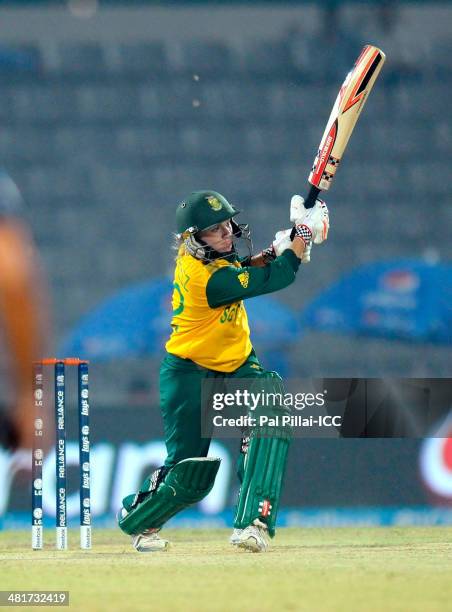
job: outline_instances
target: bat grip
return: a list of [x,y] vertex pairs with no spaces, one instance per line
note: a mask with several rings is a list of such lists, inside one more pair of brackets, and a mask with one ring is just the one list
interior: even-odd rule
[[[316,201],[321,189],[313,185],[312,184],[309,191],[304,201],[304,207],[307,209],[314,207]],[[295,228],[294,226],[290,235],[290,239],[293,240],[295,236]]]
[[307,197],[305,198],[304,205],[306,209],[308,209],[314,207],[316,201],[321,190],[317,187],[313,185],[311,185]]

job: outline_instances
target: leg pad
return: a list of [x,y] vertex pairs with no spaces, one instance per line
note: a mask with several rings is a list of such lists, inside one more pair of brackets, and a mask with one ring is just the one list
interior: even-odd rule
[[202,500],[212,489],[220,464],[220,458],[201,457],[182,460],[169,470],[165,472],[164,478],[160,478],[162,467],[158,472],[146,479],[139,491],[136,495],[127,496],[123,501],[123,508],[119,516],[119,527],[126,533],[131,535],[141,533],[147,529],[158,529],[174,515],[185,508]]
[[244,463],[244,476],[239,495],[234,524],[235,528],[243,529],[249,526],[257,519],[261,522],[266,524],[269,535],[273,538],[275,531],[275,526],[281,493],[291,435],[289,430],[281,429],[276,432],[274,428],[266,432],[261,429],[252,432]]

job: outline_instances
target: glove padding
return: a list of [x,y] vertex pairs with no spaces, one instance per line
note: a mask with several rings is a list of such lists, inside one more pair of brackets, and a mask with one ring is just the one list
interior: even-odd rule
[[315,244],[320,244],[327,239],[329,228],[329,212],[324,200],[317,199],[313,208],[307,209],[304,206],[304,199],[299,195],[295,195],[291,198],[290,211],[290,220],[297,226],[301,226],[306,225],[312,233],[312,239]]
[[280,230],[275,235],[275,239],[272,244],[273,249],[276,257],[282,254],[285,249],[291,248],[292,244],[290,237],[291,230]]
[[[290,237],[292,232],[291,228],[286,230],[282,230],[276,233],[274,243],[273,241],[272,246],[275,256],[281,255],[284,250],[292,247],[292,241]],[[309,263],[310,261],[311,244],[309,243],[305,248],[305,250],[301,259],[301,263]]]
[[290,238],[291,230],[283,230],[277,232],[274,240],[271,245],[262,251],[262,255],[264,263],[268,263],[274,260],[277,256],[281,255],[284,250],[291,248],[292,242]]

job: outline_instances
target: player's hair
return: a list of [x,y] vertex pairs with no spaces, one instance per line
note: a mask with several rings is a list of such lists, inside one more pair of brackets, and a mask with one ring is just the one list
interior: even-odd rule
[[175,261],[177,261],[179,257],[185,254],[186,254],[186,248],[184,243],[184,239],[183,237],[178,235],[179,234],[173,234],[173,238],[172,249],[175,253],[175,258],[174,256]]

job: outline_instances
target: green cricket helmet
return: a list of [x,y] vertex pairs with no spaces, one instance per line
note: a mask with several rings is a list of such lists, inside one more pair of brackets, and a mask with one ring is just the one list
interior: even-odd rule
[[183,240],[188,251],[192,256],[205,261],[221,258],[231,258],[236,256],[235,244],[229,254],[219,253],[206,244],[198,234],[202,231],[211,228],[230,219],[234,238],[243,238],[249,241],[249,250],[251,243],[248,226],[244,224],[237,224],[232,218],[241,211],[234,208],[222,194],[212,190],[193,191],[189,196],[178,205],[176,212],[177,238]]
[[207,229],[232,218],[240,212],[233,207],[222,195],[215,191],[209,190],[193,191],[184,201],[178,205],[176,212],[177,235],[181,236],[186,232],[195,233]]

